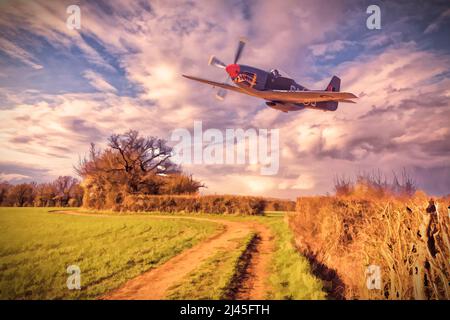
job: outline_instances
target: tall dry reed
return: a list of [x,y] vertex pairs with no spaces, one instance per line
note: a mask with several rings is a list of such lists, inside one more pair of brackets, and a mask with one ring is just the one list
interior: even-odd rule
[[[302,197],[297,200],[296,213],[289,215],[289,224],[294,231],[297,246],[302,253],[309,257],[319,275],[323,276],[329,286],[330,294],[336,298],[357,299],[450,299],[450,255],[448,203],[443,199],[431,203],[425,195],[419,192],[413,197],[403,199],[363,197]],[[369,266],[379,266],[381,278],[381,286],[378,290],[372,285],[367,283],[371,276],[367,274]]]

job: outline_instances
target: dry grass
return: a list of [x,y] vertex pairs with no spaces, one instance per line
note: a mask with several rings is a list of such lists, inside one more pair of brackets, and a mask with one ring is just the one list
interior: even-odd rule
[[[360,193],[345,197],[320,197],[298,198],[296,213],[289,216],[289,223],[295,234],[296,245],[314,263],[315,271],[325,279],[329,285],[330,295],[335,298],[358,299],[450,299],[450,256],[448,200],[441,199],[437,201],[435,207],[431,207],[425,194],[419,193],[410,198],[378,197]],[[366,282],[366,270],[369,265],[378,265],[381,269],[381,289],[368,289]]]

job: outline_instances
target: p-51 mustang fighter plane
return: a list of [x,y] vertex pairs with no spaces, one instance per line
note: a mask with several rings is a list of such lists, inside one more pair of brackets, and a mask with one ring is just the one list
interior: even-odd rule
[[226,65],[214,56],[210,58],[209,64],[226,70],[229,76],[236,86],[226,83],[220,83],[196,77],[186,75],[182,75],[189,79],[197,81],[221,88],[216,95],[220,99],[224,99],[227,90],[233,91],[264,99],[267,106],[284,112],[293,111],[298,111],[306,108],[327,111],[336,111],[339,102],[348,103],[356,103],[352,99],[357,98],[354,94],[345,92],[339,92],[341,80],[334,75],[325,90],[310,90],[298,84],[293,80],[289,78],[281,76],[279,72],[274,69],[269,72],[246,65],[237,64],[246,43],[242,39],[238,46],[233,64]]

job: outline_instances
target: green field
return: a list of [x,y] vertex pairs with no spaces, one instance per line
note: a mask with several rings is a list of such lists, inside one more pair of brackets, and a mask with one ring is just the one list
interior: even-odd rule
[[[119,216],[108,219],[100,217],[72,216],[48,212],[47,208],[0,208],[0,299],[73,299],[94,298],[151,268],[158,266],[170,258],[211,235],[220,226],[214,223],[181,219],[158,219],[139,216]],[[70,265],[79,265],[81,272],[82,290],[68,290],[66,283],[68,275],[66,268]]]
[[[0,208],[0,299],[94,299],[142,273],[163,263],[170,258],[219,231],[222,227],[219,223],[186,219],[162,219],[154,214],[136,214],[116,215],[109,218],[93,216],[77,216],[49,212],[49,208]],[[326,295],[322,288],[322,282],[312,275],[307,260],[295,250],[292,240],[292,233],[283,218],[283,213],[270,213],[263,217],[247,216],[195,215],[202,217],[240,221],[255,221],[267,225],[272,231],[275,246],[271,265],[270,276],[267,280],[271,288],[267,298],[276,299],[323,299]],[[167,299],[218,299],[226,297],[238,265],[240,256],[245,249],[250,236],[236,240],[238,245],[235,251],[214,253],[196,269],[169,290]],[[68,275],[66,268],[70,265],[80,266],[82,290],[68,290],[66,283]]]

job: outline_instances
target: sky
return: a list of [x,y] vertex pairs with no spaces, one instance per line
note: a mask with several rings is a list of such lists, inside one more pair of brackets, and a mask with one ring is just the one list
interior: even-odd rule
[[[406,170],[412,175],[419,187],[432,194],[450,194],[450,41],[450,6],[447,1],[236,1],[47,1],[8,1],[0,1],[0,163],[0,179],[15,183],[27,181],[48,181],[60,175],[75,175],[73,167],[87,152],[91,141],[103,148],[109,135],[136,128],[141,134],[169,139],[174,129],[184,128],[193,131],[194,121],[202,121],[203,129],[251,128],[279,129],[280,159],[278,174],[261,175],[257,165],[186,165],[183,169],[208,186],[203,193],[251,194],[294,199],[298,196],[333,192],[333,181],[336,176],[352,177],[361,172],[381,170],[388,175]],[[224,101],[216,100],[214,88],[182,78],[180,74],[188,74],[222,82],[227,78],[223,70],[207,65],[211,54],[230,64],[238,41],[242,36],[248,39],[240,63],[268,70],[275,68],[308,88],[323,89],[334,74],[342,79],[341,90],[354,93],[359,97],[356,104],[341,104],[336,112],[305,111],[284,113],[267,107],[262,100],[231,92]],[[373,3],[381,8],[381,30],[368,30],[366,8]],[[75,4],[81,8],[80,30],[66,27],[67,7]]]

